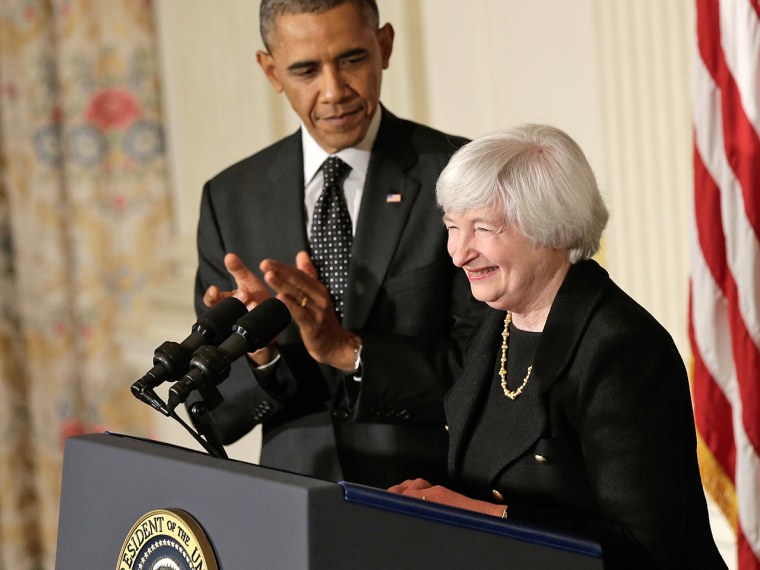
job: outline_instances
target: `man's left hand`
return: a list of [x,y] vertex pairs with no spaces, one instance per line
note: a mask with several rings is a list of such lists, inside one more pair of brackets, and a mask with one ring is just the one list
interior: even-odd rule
[[359,338],[353,333],[342,327],[335,313],[328,289],[317,279],[317,272],[309,256],[304,250],[296,255],[296,267],[271,259],[266,259],[259,264],[266,283],[277,292],[277,298],[285,304],[299,327],[304,344],[311,356],[317,361],[345,371],[354,370],[355,350],[360,343]]

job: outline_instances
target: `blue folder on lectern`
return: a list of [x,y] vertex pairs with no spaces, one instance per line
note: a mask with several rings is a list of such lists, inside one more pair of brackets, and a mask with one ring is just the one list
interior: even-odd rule
[[114,434],[96,434],[70,438],[65,445],[56,570],[153,568],[151,560],[172,560],[167,567],[234,570],[241,569],[289,570],[358,568],[363,570],[528,568],[595,569],[604,568],[598,543],[548,530],[392,494],[385,491],[345,482],[337,484],[237,461],[214,458],[206,454],[166,444]]

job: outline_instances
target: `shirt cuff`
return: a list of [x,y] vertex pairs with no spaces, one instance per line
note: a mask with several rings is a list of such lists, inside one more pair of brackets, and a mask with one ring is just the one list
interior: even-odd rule
[[253,362],[253,368],[257,371],[264,371],[268,369],[273,366],[280,360],[281,356],[279,352],[276,347],[274,347],[275,355],[270,361],[265,364],[261,365],[256,365]]

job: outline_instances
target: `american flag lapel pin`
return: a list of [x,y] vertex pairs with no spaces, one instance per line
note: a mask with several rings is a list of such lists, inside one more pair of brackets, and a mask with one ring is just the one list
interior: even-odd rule
[[386,197],[386,203],[400,203],[402,200],[402,194],[398,193],[389,193]]

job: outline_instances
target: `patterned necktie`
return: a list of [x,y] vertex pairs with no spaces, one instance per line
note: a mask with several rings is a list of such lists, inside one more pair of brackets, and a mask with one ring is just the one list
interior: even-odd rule
[[341,321],[343,316],[344,293],[347,283],[352,241],[352,225],[341,184],[343,179],[350,169],[349,165],[336,156],[331,156],[323,163],[324,183],[323,190],[315,206],[312,223],[311,258],[317,270],[320,281],[329,289],[337,316]]

